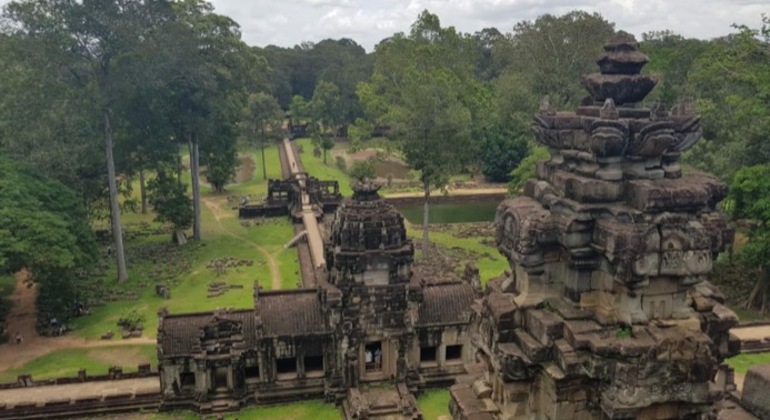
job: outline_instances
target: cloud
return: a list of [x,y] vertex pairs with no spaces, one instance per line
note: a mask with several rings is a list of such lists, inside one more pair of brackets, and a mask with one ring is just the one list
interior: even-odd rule
[[[240,24],[244,40],[252,45],[264,46],[269,44],[290,47],[305,41],[317,42],[327,38],[351,38],[370,51],[381,40],[401,31],[406,32],[422,10],[426,9],[440,17],[442,24],[454,26],[461,32],[472,33],[487,27],[495,27],[507,33],[521,20],[532,20],[543,14],[561,14],[577,9],[598,13],[621,29],[640,37],[643,32],[668,29],[687,37],[706,39],[725,35],[734,31],[731,25],[735,23],[758,28],[762,12],[770,13],[770,7],[765,0],[494,0],[249,0],[211,0],[217,13],[228,15]],[[0,5],[6,4],[9,0],[0,0]]]

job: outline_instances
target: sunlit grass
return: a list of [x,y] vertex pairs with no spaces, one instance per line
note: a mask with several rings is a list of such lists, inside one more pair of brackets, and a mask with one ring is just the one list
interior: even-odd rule
[[[312,400],[264,407],[251,407],[245,408],[236,413],[224,415],[224,419],[229,420],[263,419],[268,420],[341,420],[342,416],[339,408],[318,400]],[[158,413],[151,416],[151,420],[187,420],[200,419],[199,415],[189,412],[173,412],[169,413]]]
[[452,418],[449,409],[450,393],[448,389],[434,389],[427,391],[419,397],[417,399],[418,405],[422,413],[425,420],[436,420],[442,417],[446,419]]
[[751,366],[758,365],[763,365],[770,364],[770,352],[763,353],[745,353],[726,360],[727,363],[734,369],[736,373],[745,374]]
[[[483,237],[471,237],[461,238],[454,235],[450,232],[446,232],[430,231],[429,236],[431,243],[440,247],[447,248],[458,247],[477,256],[471,260],[479,270],[480,277],[483,285],[486,285],[487,281],[500,275],[509,267],[507,260],[502,256],[496,248],[482,243]],[[409,224],[407,224],[407,234],[415,241],[421,241],[422,237],[422,227]],[[462,260],[459,266],[454,268],[459,272],[465,267]],[[458,228],[462,224],[457,224]]]
[[121,366],[124,372],[136,372],[140,363],[151,363],[153,367],[157,365],[157,352],[156,345],[133,345],[109,347],[78,348],[58,350],[27,362],[23,366],[0,373],[0,383],[16,381],[18,375],[29,374],[36,380],[42,380],[61,377],[76,377],[80,368],[85,369],[88,375],[106,375],[110,366]]

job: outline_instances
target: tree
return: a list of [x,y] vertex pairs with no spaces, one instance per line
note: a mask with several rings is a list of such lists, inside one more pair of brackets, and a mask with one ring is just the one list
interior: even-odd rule
[[291,115],[291,119],[293,124],[298,123],[304,120],[311,118],[312,114],[310,110],[310,104],[306,101],[304,97],[296,95],[292,99],[289,108]]
[[65,320],[71,317],[73,305],[77,297],[78,289],[75,284],[77,280],[77,270],[87,270],[95,260],[98,252],[85,209],[76,194],[59,183],[45,178],[36,169],[16,163],[4,155],[0,155],[0,272],[10,275],[26,268],[30,275],[30,279],[40,285],[38,304],[42,317],[53,316]]
[[52,71],[47,50],[52,47],[39,39],[13,34],[0,35],[0,79],[4,81],[0,85],[0,144],[9,158],[26,163],[36,168],[46,177],[57,180],[78,194],[92,219],[102,219],[109,216],[109,197],[104,150],[100,130],[101,120],[93,104],[93,92],[70,82],[57,71]]
[[373,157],[369,158],[355,161],[351,166],[348,172],[351,177],[358,180],[358,181],[362,182],[376,178],[375,166],[379,160]]
[[317,122],[311,122],[308,126],[308,133],[311,139],[311,144],[315,147],[323,151],[323,163],[326,164],[327,162],[327,151],[333,148],[335,144],[334,139],[330,136],[324,135],[323,131],[320,126]]
[[595,62],[602,50],[602,46],[614,35],[614,25],[597,13],[590,13],[583,11],[572,11],[560,16],[547,14],[540,16],[535,21],[524,21],[517,23],[509,37],[508,45],[500,45],[501,59],[508,70],[519,74],[528,80],[532,91],[538,98],[548,94],[557,107],[574,106],[585,96],[583,88],[579,84],[580,76],[597,70]]
[[528,153],[528,135],[521,130],[515,131],[500,125],[493,125],[483,130],[482,134],[482,173],[490,180],[494,182],[506,182],[510,180],[511,173]]
[[735,175],[731,188],[731,197],[734,201],[733,218],[747,218],[756,222],[757,226],[748,232],[749,240],[740,251],[740,255],[749,266],[756,268],[757,273],[755,286],[744,304],[746,308],[754,308],[759,310],[763,315],[770,310],[770,303],[767,299],[770,295],[770,165],[765,164],[740,169]]
[[508,186],[510,194],[514,195],[518,194],[528,180],[536,177],[536,167],[538,162],[548,160],[550,156],[548,149],[542,146],[530,144],[530,150],[528,154],[510,174],[511,179]]
[[650,63],[644,67],[644,72],[656,75],[659,80],[656,89],[647,97],[647,101],[659,100],[668,106],[672,106],[682,97],[690,93],[687,84],[687,79],[695,61],[708,49],[708,41],[686,38],[671,31],[666,30],[642,33],[642,41],[639,49],[650,57]]
[[156,220],[165,223],[172,223],[174,230],[173,238],[175,242],[181,245],[184,244],[184,231],[192,225],[193,219],[192,203],[186,192],[186,185],[179,183],[175,177],[175,167],[168,165],[162,165],[156,168],[156,177],[152,179],[148,182],[149,200],[154,208],[156,215]]
[[397,140],[407,161],[413,169],[420,171],[424,194],[423,253],[430,251],[429,222],[430,192],[433,187],[443,185],[448,179],[451,173],[460,167],[461,158],[471,139],[471,126],[478,115],[477,102],[479,89],[474,77],[471,59],[471,44],[451,27],[443,29],[437,16],[424,10],[413,25],[408,36],[400,33],[381,43],[376,48],[374,73],[370,82],[359,87],[362,102],[373,101],[364,105],[364,110],[382,113],[369,118],[387,123],[391,128],[389,136]]
[[336,135],[337,130],[344,121],[344,114],[341,105],[341,100],[339,88],[331,82],[321,81],[317,85],[310,103],[311,114],[314,120],[321,124],[323,132],[327,134]]
[[262,159],[263,179],[267,179],[265,156],[265,145],[268,133],[274,135],[281,130],[281,125],[283,117],[281,110],[275,97],[265,93],[261,92],[249,95],[248,100],[247,119],[246,121],[252,136],[257,137]]
[[[197,0],[186,0],[173,3],[177,20],[169,28],[167,36],[170,44],[167,48],[171,73],[167,87],[169,92],[168,118],[175,127],[176,142],[187,145],[189,149],[194,218],[193,225],[193,239],[201,240],[200,171],[200,144],[210,140],[203,137],[208,133],[216,133],[222,122],[216,119],[223,117],[235,124],[232,110],[239,112],[244,106],[233,92],[242,91],[243,55],[247,49],[241,41],[238,26],[232,19],[214,13],[212,4]],[[228,107],[229,113],[213,112],[220,106]],[[230,164],[234,159],[226,159],[217,163]],[[230,141],[235,142],[235,136],[227,136]],[[238,106],[231,106],[230,101],[235,101]],[[226,169],[217,174],[226,174]],[[220,137],[217,142],[225,139]]]
[[767,111],[770,107],[770,21],[766,16],[760,28],[737,27],[739,32],[722,39],[712,41],[707,49],[695,62],[688,79],[688,89],[697,93],[696,106],[703,119],[704,140],[684,155],[684,162],[714,173],[728,181],[741,167],[763,164],[770,161],[770,145],[767,141],[767,134],[770,130],[770,115]]
[[236,120],[240,113],[239,104],[226,100],[218,106],[214,106],[211,116],[205,125],[202,133],[207,141],[202,142],[201,148],[202,154],[202,163],[206,166],[205,175],[215,192],[220,193],[224,191],[224,186],[235,178],[238,163],[237,148],[237,134]]
[[94,107],[98,108],[101,121],[107,165],[112,227],[118,261],[118,280],[122,282],[128,278],[121,229],[115,165],[113,154],[113,110],[123,64],[135,53],[143,40],[153,38],[152,30],[169,17],[167,3],[156,0],[119,0],[78,2],[69,0],[54,0],[44,1],[23,0],[7,4],[5,14],[15,25],[16,35],[38,39],[49,46],[49,58],[65,69],[71,83],[84,89],[94,89]]
[[350,143],[349,151],[354,152],[360,150],[364,141],[371,140],[373,128],[369,122],[361,118],[357,118],[354,124],[349,125],[347,130]]

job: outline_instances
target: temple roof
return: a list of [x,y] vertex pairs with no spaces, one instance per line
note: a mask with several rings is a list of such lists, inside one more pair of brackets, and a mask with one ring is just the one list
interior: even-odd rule
[[[161,333],[159,337],[159,342],[164,356],[189,355],[200,341],[201,329],[212,320],[215,315],[214,311],[197,313],[168,315],[162,319],[160,326]],[[256,345],[256,322],[253,310],[237,310],[239,311],[219,312],[215,313],[217,317],[242,323],[244,339],[249,348]]]
[[294,290],[267,292],[258,295],[257,303],[262,321],[264,337],[291,336],[324,333],[329,331],[316,289],[304,289],[302,290]]
[[452,282],[454,283],[432,284],[427,284],[423,290],[423,301],[419,309],[419,317],[417,323],[418,326],[424,326],[450,324],[459,324],[468,323],[471,312],[471,305],[476,297],[472,286],[466,282]]
[[345,200],[336,212],[331,226],[330,245],[338,250],[361,252],[369,250],[397,250],[408,245],[409,241],[406,232],[403,216],[395,209],[393,205],[382,199],[377,192],[380,187],[377,184],[368,183],[357,183],[353,185],[354,195],[350,198]]

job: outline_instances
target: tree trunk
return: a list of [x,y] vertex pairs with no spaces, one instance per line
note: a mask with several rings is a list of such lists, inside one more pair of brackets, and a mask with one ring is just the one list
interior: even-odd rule
[[140,169],[139,172],[140,188],[141,210],[141,214],[147,214],[147,199],[145,186],[145,182],[144,173],[143,169]]
[[[177,152],[177,180],[180,185],[182,184],[182,159],[181,154],[178,149]],[[189,142],[188,145],[189,147]]]
[[423,257],[427,257],[430,253],[429,226],[430,195],[430,182],[424,182],[424,209],[423,226],[422,249]]
[[260,145],[262,162],[263,174],[263,180],[267,180],[266,166],[265,155],[264,134],[264,127],[261,127],[261,132]]
[[326,164],[327,162],[327,149],[325,148],[323,148],[323,164]]
[[[201,240],[201,221],[200,196],[199,173],[198,140],[195,133],[190,136],[188,145],[190,149],[190,161],[192,185],[194,217],[193,224],[193,240]],[[195,137],[193,141],[193,136]]]
[[120,210],[118,200],[118,195],[114,161],[113,154],[113,147],[112,134],[108,108],[103,108],[104,130],[104,134],[107,164],[108,168],[108,178],[111,214],[112,228],[117,258],[117,273],[118,281],[121,283],[128,279],[120,218]]

